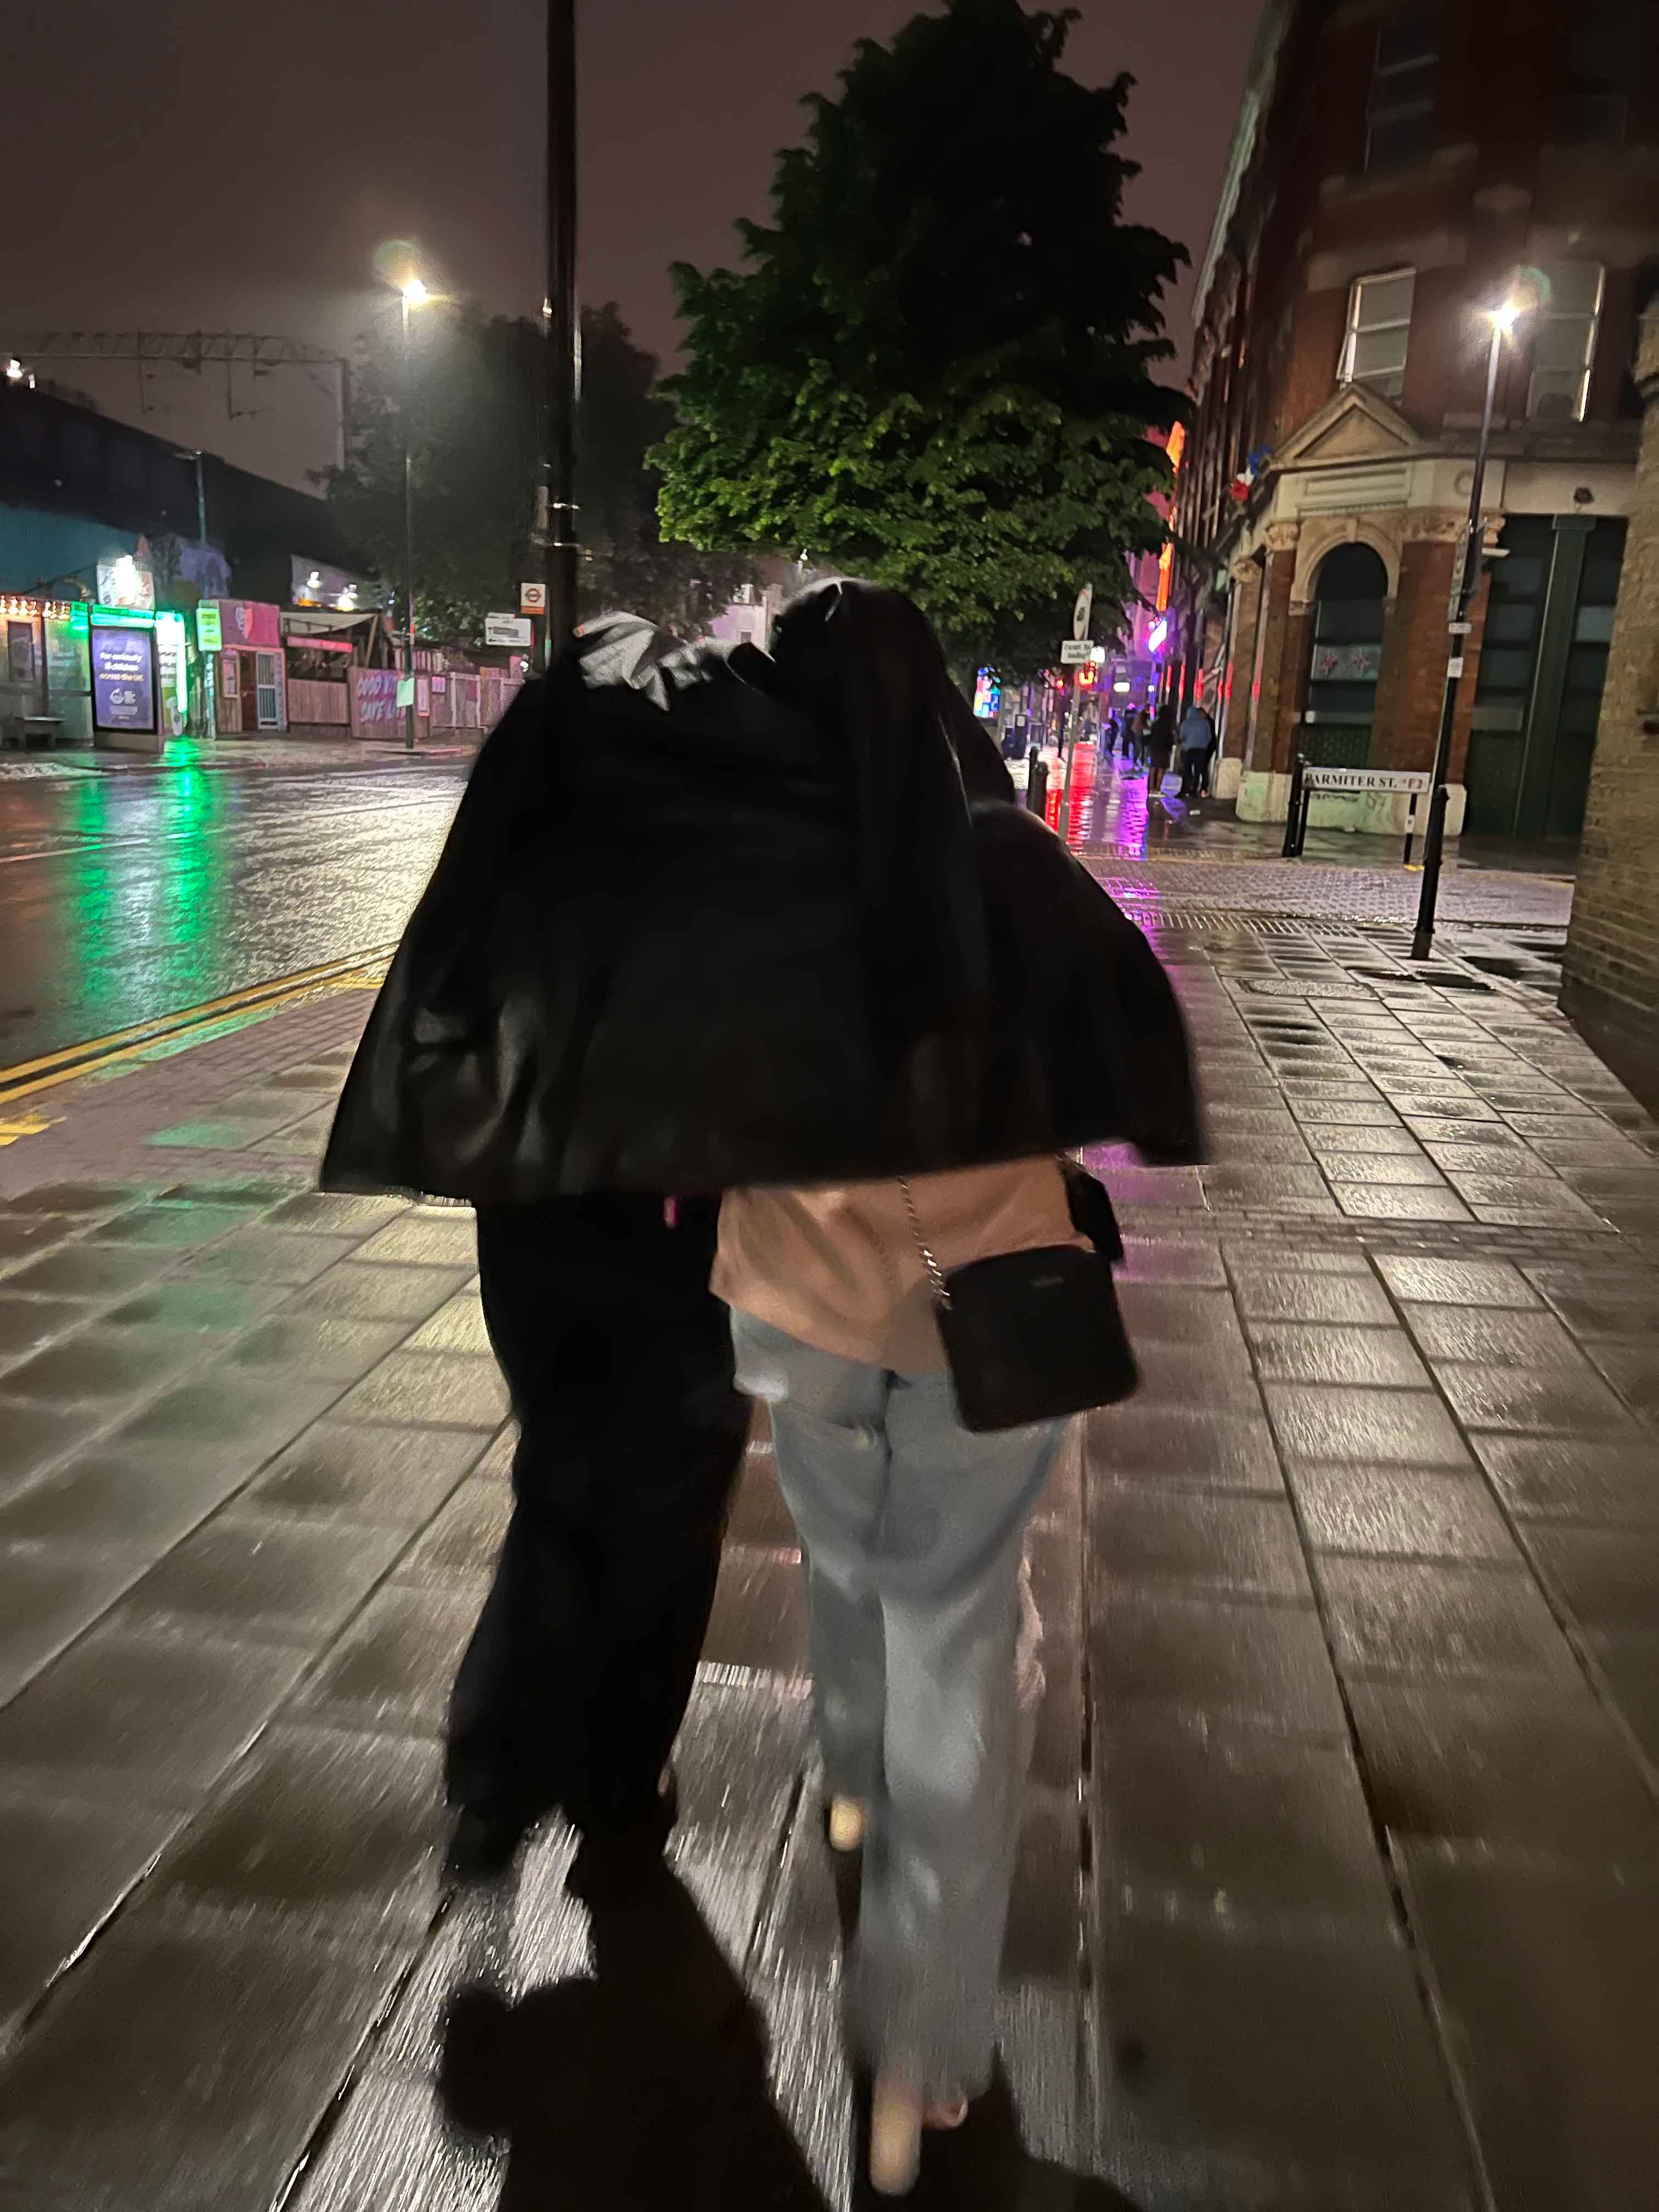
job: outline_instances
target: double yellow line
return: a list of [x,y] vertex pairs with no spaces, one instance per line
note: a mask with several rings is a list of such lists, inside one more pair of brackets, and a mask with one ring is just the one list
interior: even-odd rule
[[389,957],[396,946],[390,945],[361,951],[345,958],[299,971],[27,1061],[0,1071],[0,1108],[112,1065],[136,1059],[161,1042],[189,1038],[191,1031],[212,1027],[242,1012],[268,1011],[325,987],[371,980],[365,972]]

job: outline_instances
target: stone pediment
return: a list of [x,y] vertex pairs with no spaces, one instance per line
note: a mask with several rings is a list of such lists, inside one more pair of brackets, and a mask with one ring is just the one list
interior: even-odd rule
[[1419,441],[1410,423],[1394,407],[1358,386],[1348,385],[1279,445],[1273,456],[1273,467],[1281,470],[1364,460],[1399,460],[1416,451]]

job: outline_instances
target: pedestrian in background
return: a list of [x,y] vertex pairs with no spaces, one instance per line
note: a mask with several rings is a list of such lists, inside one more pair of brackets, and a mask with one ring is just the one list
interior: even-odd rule
[[1190,804],[1200,797],[1206,762],[1214,744],[1216,733],[1211,717],[1195,700],[1188,708],[1180,726],[1179,736],[1182,760],[1182,798]]
[[1148,799],[1160,793],[1169,769],[1176,737],[1176,725],[1173,704],[1166,698],[1161,704],[1153,718],[1148,740],[1147,774]]
[[[870,2174],[878,2191],[902,2194],[916,2178],[923,2129],[957,2127],[991,2075],[997,1983],[1030,1741],[1015,1681],[1024,1535],[1065,1430],[1059,1419],[983,1433],[965,1427],[953,1395],[934,1304],[942,1272],[996,1255],[1081,1244],[1052,1148],[1011,1158],[1012,1131],[981,1123],[982,1167],[830,1187],[732,1189],[723,1205],[714,1288],[732,1305],[739,1384],[770,1405],[779,1479],[803,1540],[816,1704],[833,1848],[865,1850],[860,1921],[844,1987],[853,2054],[873,2069]],[[943,654],[921,612],[896,594],[844,582],[802,595],[781,616],[772,652],[782,680],[848,769],[862,847],[902,875],[921,854],[957,851],[961,801],[937,772],[952,734],[966,790],[988,792],[971,817],[989,941],[1005,951],[988,1007],[994,1035],[1029,1024],[1036,994],[1054,1010],[1048,1042],[1017,1055],[1028,1083],[1046,1097],[1093,1092],[1097,1109],[1190,1146],[1194,1126],[1182,1046],[1164,1107],[1145,1085],[1146,1041],[1179,1039],[1179,1015],[1144,943],[1064,851],[987,784],[962,718],[951,713]],[[882,951],[922,994],[941,1036],[978,1014],[932,979],[949,946],[945,915],[910,909],[908,927],[889,938],[889,896],[878,882],[871,908]],[[898,793],[920,787],[933,793],[931,811],[895,811]],[[1077,1052],[1097,1059],[1092,1075],[1066,1064]],[[969,960],[944,958],[944,973],[966,975]]]

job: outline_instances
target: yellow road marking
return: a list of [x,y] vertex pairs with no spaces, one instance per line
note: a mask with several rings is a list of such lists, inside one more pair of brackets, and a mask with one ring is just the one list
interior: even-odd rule
[[35,1110],[14,1119],[0,1120],[0,1146],[8,1146],[23,1137],[43,1133],[47,1128],[61,1121],[64,1117],[61,1115],[49,1115]]
[[222,1021],[234,1012],[270,1012],[319,989],[330,988],[375,988],[374,975],[364,964],[390,956],[390,945],[288,975],[70,1048],[0,1071],[0,1110],[14,1102],[143,1055],[159,1044]]

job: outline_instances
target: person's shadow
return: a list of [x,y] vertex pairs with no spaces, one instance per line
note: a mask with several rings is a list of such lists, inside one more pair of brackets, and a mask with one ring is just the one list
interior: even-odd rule
[[498,2140],[507,2150],[499,2212],[725,2212],[750,2205],[791,2212],[827,2212],[826,2202],[769,2093],[764,2032],[756,2011],[680,1881],[659,1860],[628,1869],[625,1880],[584,1848],[568,1879],[589,1908],[594,1974],[534,1988],[514,2004],[483,1986],[458,1992],[447,2014],[438,2089],[448,2117],[465,2131]]
[[[446,2014],[438,2091],[449,2119],[467,2133],[495,2140],[507,2152],[498,2212],[831,2212],[769,2091],[765,2030],[753,2005],[679,1879],[659,1860],[617,1872],[584,1846],[572,1868],[568,1885],[589,1906],[593,1974],[536,1987],[513,2003],[482,1984],[458,1991]],[[959,2131],[927,2135],[921,2179],[906,2204],[921,2212],[1139,2212],[1110,2185],[1031,2157],[1024,2151],[1008,2085],[1000,2069]],[[853,2100],[853,2208],[862,2212],[892,2203],[868,2189],[868,2088],[857,2083]],[[845,1930],[856,1910],[856,1872],[836,1880],[838,1912]]]

